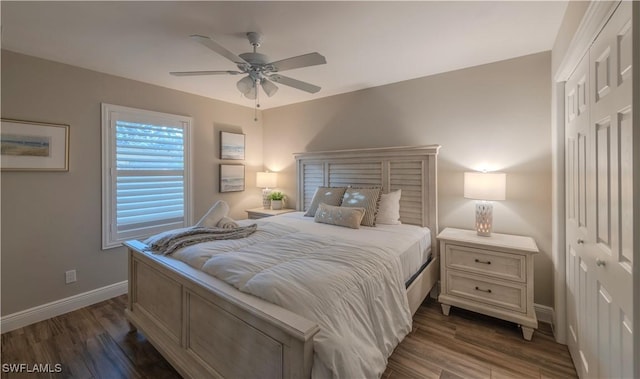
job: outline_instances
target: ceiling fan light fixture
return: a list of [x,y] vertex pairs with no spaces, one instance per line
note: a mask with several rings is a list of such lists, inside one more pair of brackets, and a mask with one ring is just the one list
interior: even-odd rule
[[255,87],[251,87],[247,92],[243,94],[246,98],[253,100],[255,100],[257,96],[257,88]]
[[261,85],[266,94],[270,97],[274,95],[278,90],[278,87],[270,81],[265,78],[264,77],[261,81]]
[[245,95],[249,92],[255,87],[253,79],[249,76],[247,76],[237,82],[237,87],[240,92]]

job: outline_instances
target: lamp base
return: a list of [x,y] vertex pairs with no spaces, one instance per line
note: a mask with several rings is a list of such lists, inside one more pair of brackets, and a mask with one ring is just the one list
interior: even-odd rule
[[477,232],[478,236],[491,236],[492,228],[492,216],[493,206],[491,202],[487,201],[476,201],[476,221],[475,225]]
[[267,188],[266,188],[262,190],[263,206],[264,209],[270,209],[271,207],[271,201],[269,198],[270,193],[271,195],[271,190]]

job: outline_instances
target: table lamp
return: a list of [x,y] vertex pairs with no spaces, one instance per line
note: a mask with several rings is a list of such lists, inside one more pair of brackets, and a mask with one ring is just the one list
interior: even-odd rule
[[490,236],[492,231],[492,216],[493,206],[492,201],[499,200],[505,200],[506,194],[506,174],[493,172],[464,172],[464,197],[477,200],[476,205],[476,220],[475,224],[478,236]]
[[277,174],[273,172],[267,172],[258,172],[256,178],[256,186],[262,188],[263,188],[262,194],[263,196],[263,205],[264,209],[270,209],[271,203],[269,196],[271,192],[271,188],[276,187],[277,183]]

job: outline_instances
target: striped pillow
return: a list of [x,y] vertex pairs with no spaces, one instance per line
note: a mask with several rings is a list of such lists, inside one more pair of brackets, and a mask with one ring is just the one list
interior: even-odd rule
[[342,199],[341,207],[357,207],[365,209],[365,214],[360,225],[369,226],[375,226],[377,211],[378,213],[378,205],[381,193],[381,188],[351,188],[351,187],[346,190]]
[[304,216],[313,217],[315,216],[318,207],[320,203],[324,203],[328,205],[336,206],[340,206],[346,187],[318,187],[315,193],[311,203]]

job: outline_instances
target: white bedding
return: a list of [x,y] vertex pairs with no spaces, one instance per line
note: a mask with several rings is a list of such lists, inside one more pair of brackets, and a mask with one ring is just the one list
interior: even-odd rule
[[[301,231],[321,235],[328,235],[357,242],[367,242],[374,245],[388,248],[400,258],[404,282],[408,281],[422,266],[429,259],[431,252],[431,234],[428,228],[405,224],[399,225],[387,225],[379,224],[375,227],[362,226],[358,229],[353,229],[324,224],[316,223],[313,217],[304,217],[304,212],[294,212],[268,218],[268,221],[291,226]],[[249,225],[256,220],[241,220],[240,225]]]
[[[224,281],[240,290],[281,306],[318,323],[321,331],[314,337],[314,365],[311,372],[314,377],[326,377],[329,369],[332,376],[340,378],[360,378],[379,377],[385,370],[388,358],[395,347],[411,329],[411,317],[404,284],[406,274],[401,267],[402,253],[412,249],[427,250],[429,240],[418,236],[430,235],[426,229],[404,225],[383,225],[373,228],[351,229],[317,223],[298,212],[260,220],[242,220],[241,225],[258,223],[258,231],[244,239],[209,242],[183,248],[171,256]],[[409,278],[415,270],[408,273]]]

